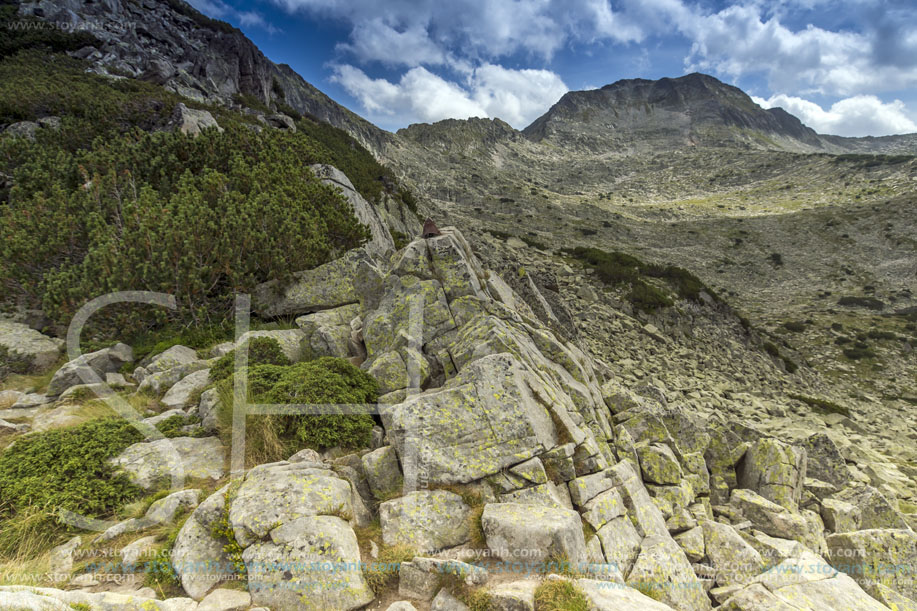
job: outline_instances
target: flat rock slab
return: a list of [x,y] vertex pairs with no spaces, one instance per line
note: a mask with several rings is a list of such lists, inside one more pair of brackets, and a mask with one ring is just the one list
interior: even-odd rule
[[401,458],[406,480],[423,477],[431,483],[465,483],[497,473],[553,446],[555,439],[554,427],[547,409],[535,397],[528,382],[532,375],[513,357],[506,353],[482,358],[468,365],[442,389],[419,395],[397,405],[381,406],[383,423]]
[[383,540],[386,545],[409,545],[419,552],[427,552],[460,545],[470,540],[470,526],[468,520],[471,510],[458,495],[444,490],[416,491],[402,497],[381,503],[379,510]]
[[[347,611],[363,607],[375,598],[364,578],[360,567],[361,557],[356,536],[347,522],[335,516],[305,516],[271,530],[269,541],[255,543],[245,549],[242,556],[248,568],[248,583],[253,603],[275,609],[296,609],[309,608],[338,611]],[[310,606],[302,605],[306,600]]]
[[172,483],[174,477],[217,480],[223,476],[225,457],[224,447],[218,438],[214,437],[201,438],[180,437],[132,444],[119,455],[109,460],[112,465],[126,472],[134,483],[147,490]]
[[269,465],[262,465],[250,470],[233,498],[229,514],[229,520],[237,540],[244,547],[266,537],[277,525],[289,523],[299,518],[318,515],[335,515],[344,519],[353,518],[353,509],[351,484],[326,468],[316,468],[310,462],[294,463],[281,462]]
[[572,510],[516,503],[492,503],[485,506],[481,521],[488,547],[506,560],[525,558],[534,561],[547,561],[553,557],[567,559],[575,569],[588,562],[580,515]]

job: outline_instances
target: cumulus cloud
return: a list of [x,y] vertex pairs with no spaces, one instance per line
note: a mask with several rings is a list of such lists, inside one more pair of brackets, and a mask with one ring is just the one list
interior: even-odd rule
[[[599,44],[613,57],[613,46],[670,42],[674,36],[689,48],[684,58],[685,71],[706,71],[737,83],[743,79],[766,79],[769,91],[804,97],[815,93],[854,100],[848,108],[822,110],[828,117],[842,112],[852,119],[856,109],[872,108],[880,114],[870,122],[865,115],[849,123],[837,122],[832,129],[848,132],[871,125],[886,131],[903,124],[892,105],[869,107],[862,96],[887,91],[901,91],[917,86],[917,9],[912,0],[850,1],[838,4],[836,0],[779,0],[769,3],[752,0],[717,4],[680,0],[395,0],[269,0],[290,13],[337,20],[349,28],[348,39],[338,45],[340,65],[335,78],[373,113],[382,114],[380,99],[395,99],[417,110],[414,114],[399,108],[397,113],[409,120],[431,120],[450,108],[461,117],[485,113],[521,125],[546,107],[545,98],[563,89],[561,80],[548,71],[495,70],[504,58],[541,67],[563,49]],[[397,80],[379,82],[368,77],[378,65],[406,70]],[[844,10],[845,29],[829,28],[817,15],[828,10]],[[436,103],[430,108],[421,107],[419,83],[430,87]],[[391,91],[395,98],[369,98],[366,92]],[[193,0],[198,4],[222,4],[221,0]]]
[[[848,95],[872,91],[905,89],[917,84],[917,63],[880,62],[873,49],[881,42],[870,32],[830,31],[811,25],[795,31],[782,24],[776,16],[763,20],[758,7],[735,5],[709,15],[691,13],[678,23],[678,28],[694,43],[685,65],[690,69],[710,70],[734,77],[764,72],[773,91],[816,92],[831,95]],[[917,23],[917,11],[910,13],[912,22]]]
[[416,67],[407,71],[397,83],[369,77],[360,69],[350,65],[336,65],[333,80],[340,84],[364,106],[374,119],[384,123],[433,122],[447,118],[498,117],[518,128],[524,127],[543,113],[567,91],[567,87],[556,74],[545,70],[511,70],[498,65],[485,64],[473,70],[466,84],[462,85],[448,81],[422,67]]
[[[378,42],[390,39],[404,45],[408,40],[429,55],[434,47],[440,52],[437,58],[448,59],[451,50],[460,50],[460,55],[479,63],[519,52],[548,60],[569,41],[613,40],[619,42],[636,41],[642,33],[615,11],[608,0],[451,0],[445,3],[438,0],[397,0],[382,2],[375,0],[271,0],[288,11],[343,20],[351,25],[350,41],[345,47],[360,61],[378,61],[390,63],[399,58]],[[399,56],[405,65],[416,65],[411,56]]]
[[887,103],[872,95],[861,95],[839,100],[826,110],[819,105],[803,98],[781,94],[765,99],[753,97],[754,101],[764,108],[780,107],[798,117],[804,123],[821,133],[845,136],[861,136],[872,135],[876,136],[917,132],[917,124],[910,116],[903,102],[899,100]]

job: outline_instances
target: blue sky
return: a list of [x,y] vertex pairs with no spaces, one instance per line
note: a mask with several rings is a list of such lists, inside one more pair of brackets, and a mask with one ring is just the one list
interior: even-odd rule
[[913,1],[819,0],[732,3],[679,0],[189,0],[200,11],[238,26],[275,62],[286,63],[334,99],[382,127],[394,130],[412,123],[475,116],[498,117],[521,129],[543,113],[567,91],[599,87],[620,79],[674,77],[700,70],[747,91],[762,106],[781,106],[821,133],[855,136],[917,132],[917,5]]

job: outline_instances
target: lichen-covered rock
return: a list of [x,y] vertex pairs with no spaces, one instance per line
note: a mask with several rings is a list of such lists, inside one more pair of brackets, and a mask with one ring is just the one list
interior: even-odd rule
[[764,570],[765,564],[760,554],[740,536],[732,526],[708,520],[701,524],[704,536],[706,554],[716,571],[716,583],[720,586],[724,586],[748,583],[750,579]]
[[492,606],[497,611],[534,611],[534,593],[541,581],[535,579],[525,579],[498,584],[488,589]]
[[601,543],[606,562],[617,567],[622,575],[628,575],[638,555],[642,538],[626,516],[620,516],[610,520],[597,531],[597,536]]
[[80,384],[96,382],[96,378],[104,379],[105,374],[118,371],[125,363],[132,362],[134,358],[132,349],[125,344],[119,343],[111,347],[83,355],[67,363],[56,372],[49,383],[47,392],[48,396],[58,396],[69,388]]
[[363,575],[360,566],[361,556],[356,536],[348,523],[339,517],[327,515],[314,515],[295,519],[270,530],[270,541],[253,543],[241,554],[248,570],[248,586],[254,604],[276,609],[292,609],[309,608],[346,611],[363,607],[373,600],[374,596]]
[[830,483],[839,488],[845,487],[851,477],[843,457],[833,440],[825,433],[816,433],[807,438],[803,443],[807,456],[807,476],[813,478]]
[[419,552],[438,550],[459,545],[470,539],[470,527],[468,521],[470,509],[458,495],[444,490],[413,491],[407,495],[380,504],[379,511],[383,540],[386,545],[404,544],[412,547]]
[[735,591],[718,609],[722,611],[798,611],[798,608],[790,605],[760,584],[756,583]]
[[616,489],[610,489],[600,493],[584,504],[582,515],[584,520],[590,524],[595,530],[599,529],[605,524],[611,520],[625,514],[625,506],[620,494]]
[[735,508],[758,529],[769,535],[785,539],[790,539],[805,543],[810,542],[809,531],[805,520],[802,516],[764,498],[751,490],[737,489],[732,492],[729,503]]
[[806,471],[806,450],[797,446],[789,446],[771,438],[762,438],[750,446],[743,459],[737,473],[739,487],[753,490],[765,498],[791,510],[796,510],[802,492]]
[[201,421],[201,427],[206,431],[216,431],[218,426],[218,420],[220,400],[218,391],[215,387],[202,392],[197,414]]
[[873,589],[874,584],[881,584],[911,599],[917,599],[917,582],[914,575],[917,570],[917,534],[910,530],[896,529],[870,529],[853,532],[833,534],[827,537],[828,554],[827,558],[834,568],[851,576],[867,591]]
[[604,581],[589,579],[577,579],[576,584],[585,594],[589,602],[589,611],[672,611],[673,608],[646,595],[635,589]]
[[706,553],[704,534],[703,528],[697,526],[684,532],[675,535],[672,537],[685,553],[690,562],[699,562],[705,557]]
[[583,507],[590,501],[601,493],[613,487],[615,483],[610,470],[606,470],[600,472],[586,475],[576,478],[568,482],[568,486],[572,500],[578,507]]
[[575,567],[587,563],[586,547],[579,514],[570,510],[515,503],[492,503],[485,506],[481,521],[488,547],[495,550],[506,550],[510,555],[508,559],[520,557],[524,553],[528,558],[544,561],[554,556],[565,558]]
[[878,602],[859,587],[854,580],[844,574],[838,574],[831,578],[789,585],[775,591],[781,598],[797,608],[806,609],[829,609],[833,611],[888,611],[887,607]]
[[215,537],[212,532],[215,524],[223,517],[228,486],[214,493],[198,506],[185,522],[177,536],[170,557],[173,568],[179,577],[183,589],[193,599],[200,600],[225,578],[233,573],[231,560],[224,550],[225,542]]
[[832,533],[840,533],[853,531],[857,530],[860,518],[860,509],[853,504],[835,499],[828,498],[822,501],[821,506],[821,516],[827,530]]
[[170,124],[173,129],[187,135],[195,136],[201,133],[204,129],[213,128],[222,133],[222,129],[209,111],[189,108],[183,103],[178,103],[173,113]]
[[210,384],[210,369],[203,369],[187,375],[169,389],[160,402],[168,409],[182,409],[190,406],[194,398],[204,389]]
[[628,461],[622,461],[609,469],[618,490],[628,510],[628,515],[641,536],[657,536],[668,538],[669,534],[665,521],[660,511],[650,497],[642,481]]
[[653,598],[674,608],[687,611],[699,611],[711,609],[710,600],[681,548],[667,534],[663,536],[650,535],[642,541],[640,551],[634,564],[626,578],[627,585],[633,588],[651,592]]
[[124,471],[135,484],[147,490],[151,490],[163,485],[169,485],[178,478],[187,478],[217,480],[223,476],[225,458],[223,445],[217,437],[200,438],[178,437],[134,444],[109,461],[113,466]]
[[398,492],[403,487],[403,479],[395,450],[390,446],[384,446],[362,456],[362,466],[369,486],[374,496],[378,499],[383,500]]
[[23,324],[5,320],[0,320],[0,345],[18,358],[24,359],[28,364],[30,373],[44,373],[60,359],[64,345],[63,340],[49,337]]
[[832,497],[854,505],[860,510],[859,529],[908,529],[909,526],[904,518],[880,491],[872,486],[863,484],[847,486]]
[[303,335],[302,346],[306,358],[317,358],[325,356],[332,356],[342,358],[353,356],[351,348],[352,331],[351,322],[360,315],[361,309],[359,304],[352,304],[321,311],[296,318],[296,323]]
[[236,540],[244,547],[264,538],[278,525],[291,523],[299,518],[320,515],[334,515],[346,520],[353,517],[352,493],[351,484],[323,466],[307,462],[290,463],[281,462],[257,466],[250,470],[234,495],[229,512],[229,521],[234,531]]
[[142,383],[145,378],[150,375],[160,373],[194,363],[200,361],[196,351],[191,348],[181,345],[176,345],[158,354],[149,356],[141,361],[139,366],[134,370],[133,377],[137,382]]
[[494,355],[477,360],[441,389],[414,396],[403,403],[389,406],[379,405],[387,436],[393,441],[400,457],[406,481],[411,482],[422,476],[430,483],[465,483],[496,473],[553,446],[555,442],[554,426],[545,406],[530,386],[538,382],[510,355]]
[[224,588],[218,588],[207,595],[199,604],[195,611],[244,611],[251,606],[252,599],[250,593]]
[[263,317],[273,317],[304,314],[319,310],[323,310],[359,302],[362,298],[354,286],[354,281],[359,263],[372,260],[364,249],[356,249],[346,252],[342,257],[307,271],[297,272],[292,283],[282,289],[275,280],[257,286],[252,295],[253,309]]

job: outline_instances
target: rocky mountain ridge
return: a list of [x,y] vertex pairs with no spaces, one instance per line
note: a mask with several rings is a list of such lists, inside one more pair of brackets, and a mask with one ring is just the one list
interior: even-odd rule
[[90,62],[98,73],[119,78],[135,78],[151,81],[190,99],[239,107],[260,107],[277,112],[286,107],[329,123],[346,131],[370,151],[380,151],[391,136],[337,103],[307,82],[287,65],[273,63],[240,31],[226,23],[208,18],[182,0],[109,0],[100,3],[89,0],[33,0],[19,3],[19,14],[66,25],[68,31],[83,31],[91,33],[99,43],[74,52],[75,56]]

